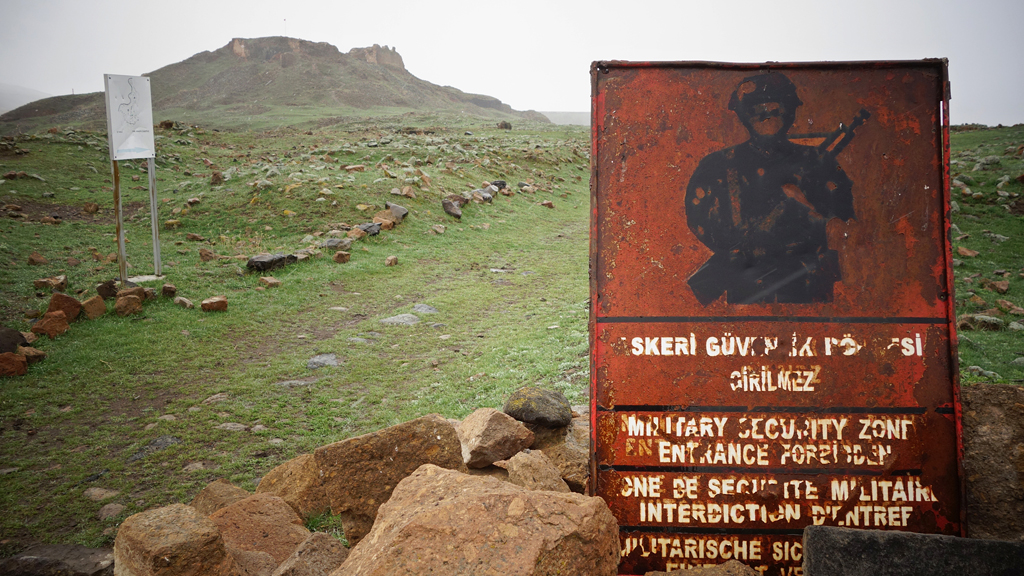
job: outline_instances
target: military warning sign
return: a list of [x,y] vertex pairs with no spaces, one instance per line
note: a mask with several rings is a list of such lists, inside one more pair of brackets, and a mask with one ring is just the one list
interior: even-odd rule
[[948,218],[948,84],[945,60],[806,64],[643,63],[598,62],[593,65],[591,291],[593,490],[608,502],[620,525],[621,574],[713,565],[735,558],[769,575],[801,574],[803,528],[810,524],[957,535],[963,534],[958,427],[959,410]]

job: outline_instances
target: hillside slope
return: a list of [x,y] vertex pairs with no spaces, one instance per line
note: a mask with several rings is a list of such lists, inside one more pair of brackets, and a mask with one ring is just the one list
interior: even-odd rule
[[[439,86],[415,77],[405,69],[401,55],[393,49],[376,45],[343,53],[333,45],[282,37],[235,39],[217,50],[204,52],[147,74],[152,80],[154,116],[222,128],[256,128],[284,126],[323,125],[325,117],[397,114],[412,111],[441,111],[504,119],[528,119],[546,123],[546,118],[535,112],[519,112],[491,96],[468,94],[454,88]],[[54,125],[102,129],[105,125],[105,111],[102,93],[52,97],[32,102],[0,116],[0,133],[27,132]]]

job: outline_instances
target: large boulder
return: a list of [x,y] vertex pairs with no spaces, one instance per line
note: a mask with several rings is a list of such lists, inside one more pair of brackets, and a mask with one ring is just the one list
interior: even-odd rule
[[190,504],[195,509],[204,516],[208,516],[227,506],[250,496],[249,492],[232,484],[225,479],[222,478],[210,483],[197,494]]
[[28,361],[25,355],[12,352],[4,352],[0,354],[0,376],[21,376],[27,374],[28,368]]
[[537,388],[528,386],[513,392],[503,407],[503,411],[510,416],[525,423],[536,424],[551,428],[567,426],[572,419],[572,412],[569,402],[563,394],[557,391]]
[[456,469],[462,466],[461,446],[455,428],[444,418],[435,413],[372,433],[319,447],[314,452],[316,464],[322,475],[325,490],[333,513],[341,517],[345,535],[350,544],[355,544],[369,531],[377,515],[378,507],[389,499],[398,482],[413,473],[419,466],[430,463],[444,468]]
[[550,428],[538,425],[528,425],[535,434],[535,440],[529,448],[542,451],[545,455],[561,472],[562,478],[573,492],[586,493],[590,475],[590,428],[588,416],[573,418],[568,426],[557,428]]
[[231,548],[253,552],[265,552],[271,555],[277,564],[283,563],[311,533],[303,525],[303,521],[287,503],[279,497],[269,494],[255,494],[225,507],[210,515],[210,520],[218,527],[226,545]]
[[389,501],[380,507],[377,519],[367,537],[351,551],[348,559],[332,576],[381,576],[397,574],[432,574],[459,575],[500,574],[504,576],[548,575],[610,576],[616,574],[619,558],[618,530],[614,517],[603,500],[571,493],[531,491],[490,478],[473,476],[425,464],[398,485]]
[[492,408],[480,408],[465,418],[457,429],[461,444],[463,459],[468,468],[480,468],[488,466],[497,461],[507,459],[533,443],[535,435],[521,423],[513,418]]
[[82,305],[76,298],[60,292],[54,292],[51,297],[48,307],[47,312],[53,312],[59,310],[65,313],[65,319],[69,322],[73,322],[77,317],[82,309]]
[[280,268],[297,261],[297,256],[290,254],[281,254],[277,253],[273,254],[265,253],[250,257],[246,265],[249,270],[262,272]]
[[1024,388],[1017,385],[989,384],[974,384],[961,387],[964,457],[963,462],[967,489],[966,500],[967,529],[970,538],[1024,541]]
[[338,539],[323,532],[315,532],[299,546],[291,556],[287,559],[273,572],[273,576],[326,576],[339,567],[347,558],[349,551]]
[[545,490],[570,493],[570,489],[561,477],[560,472],[541,451],[528,450],[515,455],[507,461],[506,466],[508,473],[508,482],[532,490]]
[[266,493],[275,495],[281,498],[291,506],[299,516],[306,518],[330,510],[330,505],[313,454],[303,454],[276,467],[263,477],[256,489],[256,493]]
[[212,521],[189,506],[182,504],[175,504],[170,506],[148,510],[128,517],[120,526],[114,544],[115,576],[245,576],[228,551],[217,527]]

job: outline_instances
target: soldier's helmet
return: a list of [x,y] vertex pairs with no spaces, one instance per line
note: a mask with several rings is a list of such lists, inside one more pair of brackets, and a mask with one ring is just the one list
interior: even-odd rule
[[748,110],[755,104],[770,102],[776,102],[781,104],[789,111],[793,111],[803,103],[797,95],[795,86],[784,74],[769,72],[745,78],[737,87],[730,98],[728,108],[739,113],[744,109]]

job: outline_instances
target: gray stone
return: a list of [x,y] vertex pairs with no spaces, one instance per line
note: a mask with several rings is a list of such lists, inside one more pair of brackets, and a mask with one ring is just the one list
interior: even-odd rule
[[423,314],[435,314],[440,312],[437,309],[429,305],[418,303],[413,306],[413,312]]
[[328,249],[339,250],[349,250],[353,241],[349,238],[341,238],[333,237],[326,239],[319,244],[319,247]]
[[0,574],[10,576],[113,576],[114,553],[112,548],[89,548],[78,545],[38,545],[30,548],[12,557],[0,560]]
[[334,367],[338,366],[338,361],[335,354],[320,354],[310,359],[307,363],[307,368],[311,370],[327,367]]
[[173,436],[166,435],[156,438],[150,442],[139,451],[128,458],[128,462],[131,463],[142,459],[151,454],[164,449],[172,445],[180,443],[180,439]]
[[416,315],[406,313],[408,314],[401,314],[381,320],[381,323],[391,325],[403,325],[410,326],[418,323],[420,320]]
[[349,340],[347,341],[358,344],[371,344],[372,342],[373,341],[363,338],[355,337],[351,337],[347,339]]
[[524,387],[514,392],[505,403],[502,411],[520,421],[532,424],[537,424],[551,428],[556,428],[566,426],[572,421],[572,412],[569,402],[561,392],[532,387]]
[[994,576],[1020,575],[1024,566],[1024,543],[974,539],[894,531],[866,530],[821,526],[807,526],[804,530],[803,545],[804,549],[803,574],[809,576]]
[[1024,324],[1015,321],[1011,322],[1007,325],[1007,329],[1015,332],[1020,331],[1024,331]]
[[360,229],[367,233],[367,235],[371,236],[379,234],[381,227],[381,223],[364,223],[355,227]]
[[391,212],[396,218],[398,223],[402,222],[404,218],[408,213],[408,209],[404,208],[404,207],[394,203],[386,202],[385,205]]
[[1010,362],[1010,365],[1015,366],[1024,366],[1024,357],[1019,357]]
[[276,253],[274,254],[262,254],[251,257],[247,262],[246,267],[251,270],[261,272],[283,267],[297,261],[297,256],[290,254],[287,255]]
[[103,506],[98,512],[98,518],[101,520],[108,520],[112,518],[116,518],[118,516],[124,511],[125,507],[124,505],[117,503],[110,503]]

